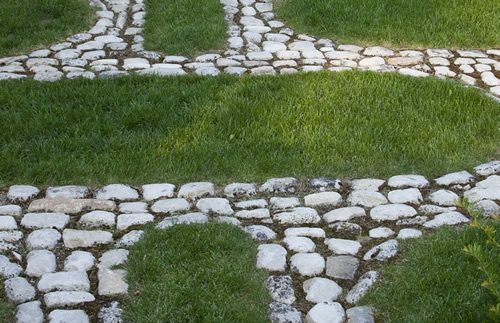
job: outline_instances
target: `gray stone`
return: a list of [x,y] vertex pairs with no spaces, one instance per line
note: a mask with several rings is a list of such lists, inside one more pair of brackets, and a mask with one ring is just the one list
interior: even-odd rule
[[375,322],[373,316],[371,308],[367,306],[360,306],[358,307],[354,307],[347,310],[346,312],[348,320],[349,323],[373,323]]
[[363,232],[362,228],[358,224],[347,222],[336,222],[338,223],[331,224],[330,223],[329,228],[333,229],[334,232],[336,232],[358,236]]
[[383,261],[396,255],[398,248],[398,244],[397,240],[389,240],[387,241],[382,243],[378,245],[371,249],[364,255],[363,260],[367,261],[375,259],[381,261]]
[[116,245],[116,246],[121,247],[129,247],[136,243],[137,242],[143,237],[144,233],[144,231],[140,230],[133,230],[123,236]]
[[419,207],[419,212],[422,213],[430,215],[454,211],[456,210],[456,207],[443,207],[432,205],[423,205]]
[[121,269],[112,270],[105,268],[100,268],[98,272],[98,278],[99,282],[98,287],[98,294],[102,296],[107,295],[127,294],[128,289],[128,285],[125,280],[126,271]]
[[299,224],[314,223],[318,223],[321,219],[315,209],[303,207],[298,207],[293,209],[289,212],[282,212],[274,215],[273,219],[278,221],[282,224]]
[[113,301],[110,305],[109,307],[102,307],[98,314],[99,321],[103,323],[123,323],[123,321],[122,317],[123,311],[120,307],[120,305],[117,301]]
[[0,230],[13,230],[17,229],[17,224],[15,219],[11,216],[0,216]]
[[206,196],[211,196],[215,195],[215,188],[213,183],[205,182],[196,182],[192,183],[184,184],[180,189],[178,193],[178,198],[185,198],[189,200],[194,200]]
[[259,200],[253,200],[238,202],[235,203],[235,207],[239,209],[243,209],[260,208],[264,208],[268,206],[268,204],[266,200],[262,199],[257,199]]
[[340,194],[336,192],[323,192],[319,193],[316,193],[308,195],[304,197],[305,205],[308,206],[318,207],[319,206],[336,206],[340,203],[342,202],[342,198]]
[[474,210],[481,210],[483,215],[487,216],[491,216],[492,213],[500,214],[500,206],[494,202],[489,200],[483,200],[476,203],[475,204]]
[[0,206],[0,214],[2,215],[6,215],[18,217],[22,215],[22,209],[20,206],[16,205],[2,205],[4,206]]
[[395,190],[388,193],[388,198],[391,203],[403,203],[420,204],[423,200],[422,196],[420,192],[417,188],[410,188],[406,189],[400,190]]
[[80,186],[68,185],[70,186],[50,187],[48,188],[46,192],[46,198],[63,198],[70,199],[85,198],[88,194],[88,188],[84,186]]
[[346,301],[351,304],[355,304],[365,295],[368,290],[378,279],[379,274],[375,271],[369,271],[361,276],[358,281],[356,285],[350,290],[346,297]]
[[391,236],[395,234],[395,232],[389,228],[385,227],[379,227],[377,228],[371,229],[369,232],[369,237],[372,238],[386,238]]
[[208,76],[217,76],[219,73],[220,75],[220,70],[218,68],[212,67],[200,67],[195,70],[195,72],[197,75]]
[[390,56],[394,56],[394,51],[391,50],[383,47],[379,47],[377,46],[375,47],[370,47],[366,48],[363,54],[367,56],[386,56],[386,57]]
[[17,303],[23,303],[30,300],[34,298],[36,293],[35,289],[25,278],[21,277],[15,277],[13,278],[7,279],[4,283],[5,294],[12,302]]
[[482,73],[481,74],[481,78],[483,82],[487,85],[491,87],[496,86],[500,86],[500,79],[499,79],[491,72],[484,72]]
[[87,33],[78,33],[67,38],[68,41],[75,43],[80,43],[91,39],[92,37],[93,36]]
[[460,197],[455,193],[451,191],[447,190],[438,190],[440,191],[433,192],[429,197],[430,201],[441,206],[451,206],[455,205],[454,201],[457,201]]
[[224,190],[224,194],[228,197],[235,198],[233,197],[247,196],[256,195],[257,185],[253,183],[233,183],[228,185],[227,185]]
[[127,185],[119,184],[112,184],[104,187],[99,190],[96,194],[96,199],[111,200],[131,200],[139,198],[138,192],[134,189]]
[[25,274],[32,277],[41,277],[43,274],[55,272],[56,268],[56,259],[55,255],[51,252],[47,250],[32,250],[27,256],[27,264]]
[[303,323],[301,312],[289,305],[278,302],[274,302],[269,305],[269,309],[268,314],[271,323]]
[[119,208],[119,212],[122,213],[146,213],[147,211],[147,203],[143,202],[123,202],[125,203],[120,203]]
[[131,214],[120,214],[117,219],[117,223],[116,228],[118,231],[122,231],[127,229],[132,226],[141,225],[152,222],[154,222],[154,216],[148,213],[135,213]]
[[67,322],[76,323],[88,323],[89,319],[86,313],[82,310],[53,310],[49,315],[49,317],[50,323],[69,323]]
[[103,226],[108,227],[114,227],[115,223],[115,214],[111,212],[103,211],[93,211],[82,215],[78,222],[81,226],[95,227],[99,227]]
[[112,266],[116,266],[122,264],[127,260],[129,253],[129,251],[125,249],[114,249],[116,250],[112,250],[105,252],[99,259],[98,269],[104,268],[108,269],[112,267]]
[[377,179],[356,179],[351,181],[351,188],[354,190],[374,191],[378,191],[381,186],[385,183],[385,180]]
[[290,258],[290,267],[293,272],[296,272],[303,276],[313,276],[321,274],[325,268],[325,260],[320,254],[316,253],[297,253]]
[[357,205],[365,207],[374,207],[383,204],[387,203],[387,199],[381,193],[372,191],[364,190],[355,190],[357,191],[352,191],[347,200],[350,205],[357,206]]
[[286,257],[287,253],[286,249],[279,245],[275,244],[263,244],[258,247],[257,262],[257,268],[261,268],[265,269],[269,271],[273,271],[284,272],[286,268]]
[[22,185],[14,185],[9,187],[9,190],[7,194],[7,197],[9,200],[26,201],[36,196],[40,192],[38,188],[32,186]]
[[399,239],[405,240],[411,238],[418,238],[422,236],[422,232],[419,230],[408,228],[407,228],[400,230],[400,231],[397,237]]
[[274,231],[269,228],[265,226],[259,225],[253,225],[243,228],[243,230],[251,235],[253,239],[260,241],[264,241],[271,240],[275,239],[277,235]]
[[464,197],[468,198],[470,201],[475,202],[483,200],[496,200],[500,201],[500,187],[491,187],[483,188],[477,187],[467,191],[464,193]]
[[107,200],[89,199],[74,199],[56,198],[51,199],[41,199],[33,201],[29,206],[28,209],[31,212],[44,212],[42,211],[50,212],[65,213],[74,214],[79,213],[86,210],[114,210],[116,206],[115,202]]
[[186,211],[190,209],[190,205],[188,201],[186,199],[182,198],[176,198],[172,199],[160,200],[154,203],[151,209],[153,212],[158,213],[163,213],[170,214],[183,211]]
[[435,216],[435,218],[423,224],[424,227],[429,228],[435,228],[444,225],[455,225],[457,224],[470,222],[470,220],[459,212],[450,212],[446,213],[443,213]]
[[58,52],[54,55],[55,58],[61,60],[69,59],[73,59],[77,58],[81,55],[81,51],[76,49],[65,49]]
[[73,251],[70,256],[65,259],[64,266],[64,270],[69,272],[70,271],[75,271],[86,272],[90,270],[93,266],[95,261],[95,257],[89,252],[83,251]]
[[16,318],[16,323],[43,323],[44,317],[43,312],[40,307],[41,304],[39,300],[30,302],[18,305],[17,309]]
[[[91,294],[87,292],[77,291],[59,291],[55,292],[51,292],[44,295],[44,300],[45,304],[48,308],[61,307],[67,306],[80,305],[84,303],[91,302],[95,301],[95,297]],[[70,322],[76,322],[71,320]]]
[[276,178],[268,179],[259,189],[260,192],[271,193],[294,193],[297,188],[297,179],[289,177],[287,178]]
[[90,287],[90,282],[87,275],[86,271],[72,271],[68,272],[64,272],[48,273],[43,274],[37,286],[38,290],[45,293],[55,290],[66,291],[89,291]]
[[215,219],[216,222],[223,223],[231,224],[236,226],[240,226],[241,225],[241,221],[233,217],[221,216],[220,216]]
[[177,224],[203,223],[207,223],[208,221],[208,217],[206,214],[199,212],[195,213],[190,213],[182,215],[174,216],[165,218],[165,219],[156,225],[156,228],[160,229],[164,229]]
[[306,300],[315,303],[335,301],[342,293],[342,288],[338,284],[331,280],[326,278],[321,278],[317,277],[305,281],[303,284],[303,289],[306,294]]
[[490,176],[484,180],[477,183],[475,187],[478,188],[488,188],[495,187],[500,188],[500,176],[498,175],[492,175]]
[[378,221],[397,220],[401,218],[406,218],[415,216],[417,213],[415,209],[407,205],[403,204],[391,204],[389,205],[382,205],[374,207],[370,212],[370,217],[374,220]]
[[118,77],[122,76],[129,75],[129,73],[125,71],[119,71],[109,70],[111,71],[106,71],[99,74],[99,78],[106,79]]
[[433,57],[443,57],[447,58],[452,57],[454,56],[452,52],[446,49],[429,49],[426,51],[428,56]]
[[245,210],[244,210],[236,212],[235,216],[238,218],[243,218],[248,219],[252,218],[259,219],[269,218],[270,217],[270,213],[268,209],[261,208],[263,209]]
[[346,208],[341,208],[333,210],[327,213],[323,216],[323,219],[328,223],[330,223],[340,221],[348,221],[356,217],[361,217],[366,216],[366,213],[364,209],[360,207],[344,207]]
[[337,239],[333,238],[334,239],[327,239],[325,240],[325,244],[327,244],[329,249],[336,254],[345,255],[343,254],[352,255],[356,255],[360,248],[361,248],[361,244],[359,242],[352,240],[341,239]]
[[335,302],[321,302],[323,303],[316,304],[307,314],[305,322],[308,323],[340,323],[344,322],[345,318],[345,311],[339,303]]
[[221,215],[230,215],[234,213],[232,209],[228,200],[223,198],[203,198],[198,201],[196,205],[199,210],[205,213],[213,213]]
[[486,54],[481,51],[477,50],[457,50],[457,52],[460,56],[465,57],[480,57],[478,58],[488,57]]
[[495,174],[500,172],[500,161],[491,161],[491,162],[483,164],[480,165],[474,168],[475,172],[480,175],[483,176],[487,176]]
[[28,249],[32,250],[39,249],[53,249],[61,239],[61,234],[57,230],[53,229],[39,229],[41,230],[36,230],[30,233],[27,238],[26,242]]
[[427,216],[416,216],[418,217],[411,218],[401,219],[396,222],[396,225],[404,226],[409,225],[421,225],[427,221]]
[[290,209],[300,205],[300,200],[296,197],[272,197],[270,200],[271,207],[274,209]]
[[271,275],[266,279],[265,284],[271,296],[272,300],[282,303],[290,305],[294,303],[296,299],[294,291],[292,278],[289,276],[283,276]]
[[300,228],[289,228],[285,230],[285,236],[288,237],[300,236],[304,236],[312,238],[325,238],[326,235],[324,230],[320,228],[298,227]]
[[291,237],[286,237],[283,241],[289,250],[294,252],[305,253],[310,253],[315,251],[315,245],[313,241],[309,238],[305,237],[297,237],[289,236]]
[[55,228],[60,230],[65,228],[64,227],[68,224],[70,219],[69,215],[62,213],[28,213],[24,215],[21,221],[21,225],[26,228],[31,229],[42,229]]
[[144,199],[147,201],[151,201],[160,198],[166,198],[164,197],[170,198],[174,196],[174,194],[175,186],[171,184],[166,183],[163,183],[159,184],[150,184],[144,185],[142,186]]
[[390,178],[389,177],[388,184],[389,186],[395,188],[413,187],[418,188],[424,188],[429,186],[429,182],[423,176],[419,175],[397,175],[399,176],[394,176]]
[[260,67],[252,68],[250,71],[251,74],[256,75],[275,75],[276,73],[276,72],[273,67],[269,66],[262,66]]
[[308,186],[310,190],[328,191],[329,190],[338,190],[342,189],[342,184],[340,180],[339,179],[329,178],[314,178],[309,181]]
[[81,230],[65,229],[63,232],[63,236],[64,244],[66,248],[84,248],[93,247],[97,245],[103,245],[108,244],[113,242],[112,232],[102,231],[89,231]]
[[22,267],[20,265],[10,262],[10,260],[6,257],[2,255],[0,255],[0,275],[7,279],[19,276],[19,275],[22,271]]

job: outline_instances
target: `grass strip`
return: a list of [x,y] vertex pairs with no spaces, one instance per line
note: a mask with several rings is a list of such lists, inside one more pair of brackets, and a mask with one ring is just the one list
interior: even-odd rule
[[14,320],[15,312],[15,308],[13,304],[9,300],[6,295],[4,291],[4,279],[0,279],[0,289],[3,293],[0,293],[0,322],[13,322]]
[[347,44],[357,44],[365,46],[373,45],[408,48],[424,47],[467,48],[491,48],[500,46],[500,1],[492,0],[449,0],[445,1],[439,0],[317,0],[313,1],[303,0],[281,0],[276,4],[278,16],[292,26],[299,32],[304,32],[319,37],[326,37]]
[[232,225],[211,222],[206,224],[177,225],[166,230],[149,230],[143,239],[133,246],[126,266],[131,295],[123,307],[126,322],[265,322],[269,296],[263,282],[267,277],[266,271],[254,269],[257,250],[255,242],[239,228]]
[[[485,278],[483,273],[477,269],[478,265],[475,259],[462,252],[465,245],[475,242],[486,245],[485,234],[472,227],[461,229],[442,227],[416,241],[403,241],[400,246],[399,260],[394,263],[383,265],[381,272],[381,279],[367,294],[359,303],[363,305],[371,305],[375,310],[376,320],[383,322],[487,322],[489,305],[487,301],[488,294],[479,287]],[[500,255],[490,247],[489,258],[492,264],[500,262]],[[500,224],[496,223],[495,228],[500,231]]]
[[223,6],[219,0],[145,0],[147,11],[143,33],[145,40],[144,46],[148,50],[161,51],[168,55],[181,55],[192,56],[210,50],[224,48],[226,35],[226,25],[224,21],[224,15]]
[[470,168],[493,157],[497,158],[500,144],[500,105],[477,89],[465,88],[457,83],[432,78],[420,79],[392,73],[345,72],[341,73],[310,73],[272,77],[201,77],[193,75],[169,78],[153,77],[127,77],[110,80],[63,80],[53,83],[44,83],[27,80],[4,82],[0,91],[0,148],[0,186],[23,183],[33,185],[130,183],[135,185],[160,181],[179,183],[194,180],[208,180],[221,184],[231,181],[263,181],[270,177],[285,176],[331,176],[335,177],[386,176],[403,173],[418,173],[429,177]]
[[96,8],[90,6],[88,0],[0,0],[0,57],[23,54],[27,54],[31,50],[37,49],[52,45],[53,42],[61,40],[69,36],[89,29],[94,21]]

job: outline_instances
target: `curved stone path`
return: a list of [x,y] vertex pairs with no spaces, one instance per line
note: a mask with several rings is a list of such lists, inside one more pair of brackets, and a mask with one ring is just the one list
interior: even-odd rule
[[336,322],[373,322],[371,307],[356,306],[357,300],[378,280],[378,274],[371,266],[397,255],[399,240],[415,239],[441,225],[459,225],[471,221],[454,207],[453,200],[466,196],[487,214],[500,211],[500,160],[476,166],[472,174],[466,171],[449,174],[431,180],[419,175],[399,175],[386,179],[350,179],[316,178],[300,181],[294,178],[274,178],[262,183],[232,183],[222,188],[208,182],[187,183],[178,187],[168,183],[151,184],[138,187],[116,184],[94,189],[83,186],[50,187],[41,189],[31,186],[16,185],[0,190],[0,275],[5,278],[5,293],[17,306],[17,322],[121,322],[120,298],[127,294],[126,271],[112,267],[127,261],[129,247],[142,238],[144,224],[154,222],[157,228],[165,229],[178,223],[200,223],[215,221],[234,224],[250,234],[259,244],[256,266],[270,272],[266,284],[273,300],[269,307],[270,322],[304,322],[313,323]]
[[91,4],[98,7],[96,25],[87,32],[68,37],[66,41],[22,56],[0,58],[0,80],[30,77],[42,81],[54,81],[64,77],[71,78],[110,78],[135,72],[139,74],[180,75],[193,72],[200,75],[216,75],[220,73],[270,75],[323,70],[338,71],[355,69],[385,72],[397,72],[418,77],[434,76],[455,79],[468,86],[476,86],[484,89],[495,97],[500,97],[500,49],[491,49],[484,51],[466,49],[453,51],[445,49],[407,50],[393,50],[381,47],[365,48],[353,45],[340,45],[330,39],[319,39],[306,35],[295,35],[294,31],[275,19],[272,0],[220,0],[224,7],[228,38],[226,49],[198,56],[192,59],[181,56],[165,56],[160,53],[144,50],[142,30],[146,8],[141,0],[91,0]]

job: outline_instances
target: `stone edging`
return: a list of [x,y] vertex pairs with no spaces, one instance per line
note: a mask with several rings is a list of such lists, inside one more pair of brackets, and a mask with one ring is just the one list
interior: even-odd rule
[[97,6],[99,19],[94,27],[87,32],[68,37],[67,41],[21,56],[0,58],[0,80],[30,77],[40,81],[53,81],[63,78],[109,78],[128,74],[134,72],[139,74],[180,75],[191,73],[202,75],[216,75],[222,72],[230,74],[242,75],[246,74],[269,75],[325,70],[340,71],[355,69],[382,72],[397,72],[418,77],[433,76],[458,80],[467,86],[475,86],[485,89],[496,98],[500,97],[500,49],[490,49],[485,52],[477,50],[459,50],[453,51],[445,49],[409,50],[396,51],[381,47],[365,48],[353,45],[339,45],[330,39],[319,39],[306,35],[295,35],[293,30],[274,18],[272,0],[220,0],[224,7],[228,38],[226,50],[217,51],[190,59],[182,56],[165,56],[160,53],[144,50],[143,45],[142,27],[144,23],[145,7],[142,0],[90,0],[91,4]]
[[387,179],[348,179],[318,178],[299,183],[295,178],[270,179],[260,186],[254,183],[232,183],[222,188],[208,182],[188,183],[177,188],[169,183],[144,185],[139,188],[115,184],[92,190],[84,186],[49,187],[41,190],[33,186],[15,185],[0,191],[0,273],[5,279],[5,294],[17,305],[17,322],[42,322],[44,318],[54,322],[121,322],[120,298],[127,295],[128,287],[124,279],[126,271],[112,268],[126,261],[129,247],[142,238],[142,225],[154,222],[157,228],[165,229],[178,223],[226,222],[239,226],[258,242],[257,267],[267,269],[271,275],[265,282],[273,300],[269,307],[270,322],[322,322],[323,314],[342,323],[348,318],[353,322],[373,322],[371,308],[356,306],[356,302],[378,278],[378,273],[370,269],[370,265],[397,255],[399,239],[417,238],[427,231],[442,225],[454,225],[471,221],[454,207],[453,200],[466,196],[487,214],[500,210],[500,160],[477,166],[474,175],[466,171],[449,174],[430,181],[419,175],[398,175]]

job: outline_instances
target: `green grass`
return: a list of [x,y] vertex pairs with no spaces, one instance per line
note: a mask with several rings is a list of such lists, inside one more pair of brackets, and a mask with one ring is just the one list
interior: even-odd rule
[[4,279],[1,279],[0,282],[0,322],[13,322],[14,320],[15,312],[15,308],[13,304],[8,299],[5,294],[4,289]]
[[226,35],[226,25],[224,21],[224,15],[223,6],[219,0],[146,0],[145,3],[147,8],[146,21],[144,26],[145,48],[148,50],[160,51],[170,55],[183,55],[192,56],[205,51],[224,48]]
[[345,44],[376,45],[409,48],[421,47],[472,48],[486,48],[499,47],[500,41],[500,1],[494,0],[373,0],[281,0],[276,5],[279,18],[285,21],[298,31],[307,33],[319,37],[327,37]]
[[94,19],[96,8],[90,6],[88,0],[0,0],[0,57],[29,53],[29,51],[51,45],[56,41],[59,41],[73,34],[87,30],[91,26],[95,19]]
[[[444,227],[416,241],[405,241],[401,243],[399,259],[396,263],[384,265],[381,271],[381,279],[367,294],[359,303],[365,305],[371,305],[375,310],[375,318],[381,322],[488,322],[488,310],[491,305],[487,303],[487,294],[479,287],[485,278],[482,272],[478,270],[478,264],[474,259],[463,252],[464,245],[476,242],[485,245],[485,235],[477,229],[470,227],[459,229]],[[500,254],[490,247],[489,258],[492,264],[500,264]],[[500,224],[496,223],[495,228],[500,231]]]
[[475,166],[491,157],[497,158],[500,145],[500,105],[477,89],[465,88],[457,83],[432,78],[420,79],[392,73],[345,72],[341,73],[310,73],[272,77],[201,77],[193,75],[173,78],[129,77],[110,80],[63,80],[50,84],[27,80],[2,83],[0,91],[0,186],[21,183],[39,185],[78,184],[87,185],[120,182],[134,184],[163,181],[178,183],[194,180],[209,180],[221,184],[231,181],[263,181],[270,177],[285,176],[332,176],[336,177],[387,176],[402,173],[416,172],[430,177]]
[[267,272],[254,269],[257,250],[255,242],[239,228],[228,224],[210,223],[204,224],[177,225],[166,230],[149,230],[143,239],[132,248],[126,267],[131,297],[123,305],[126,322],[265,322],[269,296],[268,292],[264,285],[264,281],[267,277]]

